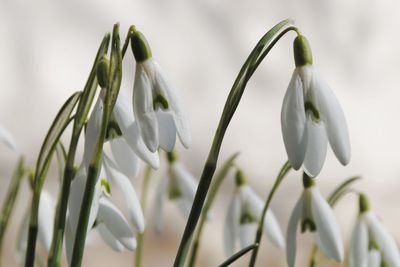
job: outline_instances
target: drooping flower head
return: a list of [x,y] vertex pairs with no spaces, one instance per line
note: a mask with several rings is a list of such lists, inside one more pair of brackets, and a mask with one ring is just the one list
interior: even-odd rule
[[167,177],[163,177],[158,186],[155,198],[154,207],[154,223],[156,232],[160,232],[163,224],[163,211],[165,202],[168,200],[176,204],[179,210],[186,219],[189,215],[193,202],[197,187],[197,180],[184,166],[177,158],[175,152],[168,152],[167,155],[169,163]]
[[175,90],[162,71],[157,62],[153,59],[151,50],[144,36],[141,32],[135,30],[131,38],[131,44],[133,53],[137,62],[133,94],[133,108],[140,132],[145,144],[150,151],[155,152],[160,147],[166,151],[172,151],[176,140],[176,135],[178,135],[181,142],[186,148],[190,146],[191,138],[187,117],[180,104],[178,98],[175,94]]
[[318,175],[322,168],[326,155],[328,140],[333,151],[338,159],[343,165],[347,165],[350,160],[350,145],[347,126],[343,111],[337,99],[329,87],[316,71],[313,65],[312,54],[307,39],[303,36],[299,35],[294,42],[294,53],[296,66],[284,98],[281,113],[281,125],[284,142],[288,158],[293,168],[297,170],[303,165],[304,171],[310,176],[314,177]]
[[[257,195],[247,183],[246,179],[242,171],[238,170],[236,174],[236,186],[233,197],[229,205],[225,219],[224,234],[224,245],[225,253],[228,257],[237,252],[237,244],[239,240],[241,249],[250,245],[254,242],[258,226],[262,213],[264,204],[260,197]],[[279,224],[270,208],[266,214],[263,227],[266,236],[279,248],[284,248],[285,243]]]
[[316,242],[320,250],[328,257],[338,262],[342,262],[344,257],[343,245],[339,227],[332,208],[322,196],[316,187],[313,179],[304,173],[303,178],[303,182],[304,190],[291,215],[288,226],[286,241],[287,245],[287,261],[289,266],[293,267],[295,263],[296,253],[296,242],[299,222],[302,234],[308,230],[314,233],[315,242]]
[[370,211],[367,197],[362,193],[359,195],[360,211],[352,236],[349,257],[349,267],[368,267],[366,266],[379,267],[383,266],[392,267],[396,267],[400,266],[400,253],[395,241],[389,233],[383,226],[374,213]]

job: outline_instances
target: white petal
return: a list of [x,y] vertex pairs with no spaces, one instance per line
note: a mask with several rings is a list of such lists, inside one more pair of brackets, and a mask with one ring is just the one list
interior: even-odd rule
[[376,216],[371,211],[365,215],[369,225],[373,238],[376,242],[381,251],[383,260],[390,266],[396,266],[396,267],[400,266],[400,257],[399,250],[394,239],[383,226]]
[[110,140],[110,145],[112,153],[119,170],[129,177],[137,177],[139,170],[139,160],[138,156],[134,153],[127,143],[125,139],[121,138]]
[[296,256],[297,238],[296,239],[297,234],[297,230],[300,218],[303,208],[303,201],[302,197],[300,197],[290,217],[290,218],[287,231],[286,242],[286,248],[287,254],[286,256],[289,267],[293,267],[295,263]]
[[193,201],[184,197],[180,197],[175,200],[177,206],[180,211],[182,215],[185,219],[186,220],[189,216],[193,202]]
[[154,85],[156,92],[160,94],[167,99],[171,113],[172,114],[179,138],[184,147],[188,148],[191,143],[191,137],[189,123],[186,113],[183,109],[173,87],[170,82],[166,78],[166,76],[160,67],[157,62],[152,59],[146,63],[153,69],[154,81]]
[[368,240],[368,229],[366,224],[361,216],[357,222],[353,231],[350,247],[349,258],[349,267],[367,267],[368,245],[369,241]]
[[95,105],[92,111],[89,119],[87,125],[85,133],[85,139],[84,148],[83,161],[85,165],[89,165],[94,153],[96,142],[99,136],[100,130],[102,125],[103,107],[103,102],[100,96],[99,96]]
[[132,184],[128,178],[122,173],[117,170],[110,159],[104,154],[103,160],[105,169],[107,175],[121,190],[128,208],[129,215],[130,219],[134,225],[138,232],[143,233],[145,226],[144,217],[139,200]]
[[[82,204],[83,197],[86,185],[87,173],[85,167],[81,166],[71,184],[71,189],[69,198],[68,203],[68,209],[69,219],[71,231],[74,237],[76,231],[80,214],[80,211]],[[90,213],[88,227],[87,232],[89,232],[92,227],[94,222],[96,218],[99,205],[99,199],[101,195],[102,189],[99,179],[96,185]]]
[[158,122],[159,132],[159,144],[162,149],[168,152],[172,151],[175,145],[176,139],[176,135],[177,131],[171,114],[166,112],[165,112],[160,111],[156,112]]
[[140,134],[140,131],[134,117],[133,109],[124,93],[121,91],[118,97],[115,105],[113,110],[113,114],[122,132],[124,138],[127,142],[133,151],[143,160],[156,169],[158,168],[160,164],[159,160],[158,153],[153,153],[149,151],[144,142]]
[[382,262],[381,253],[379,251],[375,250],[371,250],[368,254],[368,267],[381,267],[381,260]]
[[329,87],[323,80],[319,78],[318,74],[315,73],[312,86],[317,90],[320,106],[322,119],[325,123],[328,139],[333,151],[338,159],[343,165],[347,165],[350,160],[351,149],[350,144],[347,123],[343,111],[337,99],[334,94]]
[[159,134],[158,135],[157,119],[153,107],[153,99],[150,81],[145,72],[143,68],[142,64],[138,63],[136,67],[136,71],[135,78],[133,94],[133,104],[134,114],[137,121],[143,140],[147,147],[151,152],[156,152],[159,144],[158,142]]
[[51,196],[47,192],[43,190],[41,193],[39,205],[38,222],[38,236],[44,247],[46,252],[50,251],[51,244],[53,232],[53,228],[55,213],[55,205],[53,200]]
[[312,177],[316,177],[320,172],[322,168],[325,161],[327,149],[327,139],[324,126],[322,122],[316,123],[310,119],[307,119],[307,128],[306,132],[308,141],[307,140],[307,145],[306,152],[303,165],[304,166],[304,170],[308,175]]
[[136,241],[134,237],[134,233],[129,224],[126,220],[123,215],[111,202],[104,198],[101,198],[99,201],[98,220],[105,224],[105,225],[113,236],[127,248],[131,250],[134,250],[136,246]]
[[303,162],[305,156],[307,140],[305,134],[306,117],[305,114],[303,90],[301,81],[298,72],[297,67],[294,71],[290,82],[283,101],[281,113],[281,128],[285,146],[289,161],[294,169],[299,169]]
[[29,218],[30,213],[28,209],[27,211],[22,218],[22,220],[17,237],[16,246],[16,260],[19,265],[24,265],[26,255],[26,251],[28,238]]
[[114,250],[118,252],[120,252],[124,250],[124,246],[115,238],[104,224],[101,223],[97,225],[97,228],[103,240]]
[[155,197],[154,206],[154,220],[155,232],[160,233],[162,229],[163,219],[163,209],[166,198],[168,187],[168,183],[169,177],[162,177],[162,178],[157,188]]
[[240,200],[239,195],[235,194],[232,199],[229,205],[225,219],[224,228],[224,245],[225,255],[228,257],[235,253],[235,245],[236,241],[239,236],[240,211]]
[[342,262],[344,257],[343,244],[339,227],[336,218],[332,209],[330,206],[322,196],[317,188],[314,187],[310,189],[311,191],[311,204],[312,216],[316,226],[315,238],[318,246],[324,254],[338,262]]
[[257,231],[258,223],[247,223],[243,224],[240,224],[239,227],[239,237],[241,246],[241,250],[242,249],[253,244],[255,239],[255,236]]
[[16,148],[16,143],[14,138],[10,132],[6,129],[4,127],[0,126],[0,142],[1,142],[8,146],[10,149],[15,150]]
[[186,169],[180,162],[174,162],[171,167],[171,175],[173,175],[177,178],[177,182],[180,190],[184,196],[192,201],[194,200],[194,198],[197,188],[198,183],[195,177],[189,172]]
[[[285,243],[283,235],[281,229],[277,220],[271,209],[268,209],[265,218],[263,227],[264,231],[267,236],[277,247],[281,248],[285,248]],[[249,202],[249,207],[252,213],[256,215],[259,221],[264,207],[264,203],[249,186],[240,186],[241,190],[247,194],[247,198]]]

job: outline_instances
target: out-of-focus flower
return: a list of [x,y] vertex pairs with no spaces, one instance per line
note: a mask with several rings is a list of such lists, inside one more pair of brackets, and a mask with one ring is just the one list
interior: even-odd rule
[[352,267],[376,267],[384,266],[393,267],[400,267],[400,255],[399,250],[394,239],[386,230],[373,212],[369,210],[368,200],[364,194],[360,194],[360,213],[353,231],[350,248],[349,259],[349,266]]
[[314,233],[315,240],[320,250],[328,257],[338,262],[342,262],[344,257],[343,245],[340,230],[332,208],[322,196],[316,187],[313,179],[304,173],[303,180],[304,190],[291,215],[288,226],[286,242],[287,246],[287,261],[289,266],[293,267],[295,263],[296,253],[296,243],[297,231],[299,223],[300,222],[302,232],[309,230]]
[[171,151],[174,147],[177,134],[181,142],[186,148],[190,146],[191,138],[187,117],[181,106],[178,98],[175,94],[175,90],[164,74],[157,62],[153,59],[150,48],[145,38],[142,33],[136,31],[131,38],[132,50],[137,61],[135,78],[133,96],[133,107],[136,120],[137,120],[141,135],[147,147],[150,151],[155,152],[160,147],[166,151]]
[[[242,171],[238,171],[236,175],[236,188],[233,197],[231,201],[226,215],[224,231],[224,242],[225,252],[227,256],[233,255],[236,251],[236,246],[238,239],[240,242],[240,247],[243,248],[253,244],[260,219],[262,214],[264,203],[248,185]],[[285,244],[283,236],[279,225],[272,211],[269,209],[266,214],[263,227],[268,238],[279,248],[284,248]]]
[[[53,231],[53,227],[55,212],[55,203],[52,197],[49,193],[44,190],[42,190],[39,203],[38,218],[38,236],[39,240],[46,252],[49,252],[51,246]],[[19,265],[23,265],[25,260],[27,245],[28,238],[29,216],[29,209],[23,217],[23,221],[20,228],[17,240],[16,255],[16,259]]]
[[345,116],[339,103],[335,96],[329,87],[321,77],[317,73],[312,64],[312,60],[311,51],[308,43],[304,36],[298,36],[294,42],[294,50],[296,66],[284,98],[281,113],[281,125],[284,142],[288,158],[293,168],[297,170],[303,165],[304,171],[309,175],[313,177],[317,176],[320,172],[325,161],[328,141],[333,151],[338,159],[343,165],[347,165],[350,160],[350,144]]
[[10,132],[5,128],[1,126],[0,127],[0,142],[4,143],[7,146],[11,149],[14,150],[16,149],[16,143],[14,138]]
[[197,187],[197,182],[195,177],[190,173],[186,169],[176,158],[175,153],[169,152],[168,154],[169,164],[167,177],[163,178],[157,188],[154,205],[154,220],[156,232],[160,232],[163,224],[163,211],[164,205],[167,199],[175,203],[184,217],[187,218],[189,215],[196,191]]

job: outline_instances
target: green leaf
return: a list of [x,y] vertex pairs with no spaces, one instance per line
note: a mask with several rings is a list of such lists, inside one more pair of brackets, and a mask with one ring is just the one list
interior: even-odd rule
[[40,182],[38,177],[41,177],[50,161],[51,156],[60,137],[67,126],[71,120],[70,116],[81,95],[81,92],[76,92],[69,98],[61,108],[51,126],[46,136],[41,148],[38,158],[36,167],[35,184],[36,186],[40,186]]
[[[0,256],[1,254],[3,241],[5,232],[11,215],[15,205],[16,199],[18,195],[19,190],[22,179],[25,173],[24,159],[21,156],[17,164],[12,177],[10,185],[8,189],[6,197],[3,204],[0,216]],[[0,258],[1,260],[1,255]]]
[[241,249],[241,250],[230,257],[225,261],[221,264],[220,263],[219,267],[224,267],[228,266],[234,262],[247,253],[259,246],[258,244],[253,244]]
[[110,40],[110,34],[107,34],[103,39],[100,45],[89,76],[84,88],[81,98],[78,105],[76,114],[74,129],[74,135],[79,135],[82,128],[86,121],[86,119],[93,101],[94,95],[95,97],[97,86],[98,88],[98,83],[96,75],[97,69],[97,65],[103,56],[107,53]]

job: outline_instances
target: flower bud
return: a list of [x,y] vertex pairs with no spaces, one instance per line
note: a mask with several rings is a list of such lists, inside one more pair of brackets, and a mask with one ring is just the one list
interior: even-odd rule
[[98,82],[101,88],[107,88],[109,83],[108,77],[109,63],[108,59],[104,56],[103,56],[99,62],[97,66],[97,74],[96,72]]
[[137,62],[142,62],[152,57],[152,55],[150,47],[145,37],[142,33],[138,31],[134,31],[133,35],[131,37],[131,48],[135,58]]
[[295,38],[293,45],[295,62],[296,67],[298,67],[306,65],[312,65],[313,62],[312,57],[311,49],[308,41],[304,36],[300,35]]

